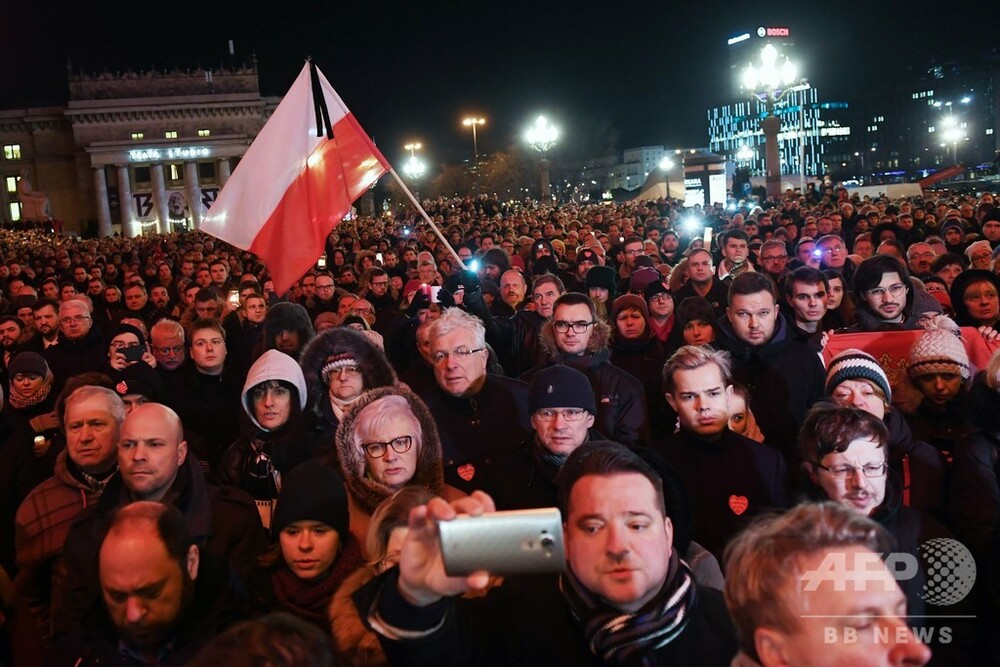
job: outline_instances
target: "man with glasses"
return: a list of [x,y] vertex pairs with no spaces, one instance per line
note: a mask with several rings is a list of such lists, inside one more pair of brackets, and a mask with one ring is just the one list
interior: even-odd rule
[[762,271],[772,278],[778,284],[780,285],[785,275],[789,258],[786,243],[779,239],[769,239],[763,243],[761,247],[760,260]]
[[594,302],[587,296],[572,291],[559,297],[554,306],[552,319],[543,326],[541,333],[541,343],[548,353],[549,361],[528,371],[520,378],[530,383],[536,373],[553,364],[565,364],[583,373],[588,379],[597,399],[596,428],[613,440],[627,446],[635,446],[645,441],[649,427],[646,400],[642,383],[632,375],[610,363],[609,343],[611,332],[610,326],[598,318]]
[[921,328],[918,319],[922,312],[932,309],[940,313],[940,305],[930,296],[920,291],[920,304],[915,305],[915,291],[911,283],[909,273],[902,262],[893,257],[882,255],[876,255],[860,263],[855,275],[854,286],[857,322],[846,332],[866,332],[900,330],[916,330]]
[[662,456],[684,486],[693,512],[694,540],[721,560],[725,544],[755,517],[770,510],[785,508],[786,502],[786,467],[784,459],[776,448],[764,446],[730,430],[728,400],[732,395],[730,356],[727,352],[700,346],[682,346],[666,363],[663,370],[663,383],[666,399],[677,414],[679,430],[654,443],[651,448]]
[[69,377],[81,373],[101,370],[107,362],[107,349],[101,333],[93,324],[93,319],[89,305],[82,300],[73,299],[61,303],[59,307],[60,340],[58,344],[44,350],[43,354],[54,376],[53,390],[57,395]]
[[907,261],[909,270],[912,276],[919,278],[922,280],[932,274],[932,265],[935,258],[935,254],[931,246],[927,242],[920,241],[911,244],[907,250]]
[[438,426],[442,445],[445,482],[468,493],[481,487],[482,479],[493,478],[488,469],[502,453],[518,447],[531,431],[527,408],[528,385],[515,379],[487,373],[489,351],[486,345],[484,325],[478,318],[458,308],[448,308],[429,328],[430,349],[429,355],[433,363],[436,389],[423,396]]
[[369,272],[369,286],[367,291],[362,295],[374,308],[375,317],[373,323],[371,323],[372,329],[385,336],[388,334],[391,325],[399,314],[399,306],[389,290],[390,277],[384,269],[376,267]]
[[848,259],[848,251],[843,239],[839,235],[829,234],[821,237],[817,240],[815,248],[820,251],[820,270],[829,269],[841,274],[848,289],[852,286],[856,267],[852,261]]
[[306,308],[310,321],[315,321],[316,316],[325,312],[332,312],[336,313],[338,308],[338,301],[334,278],[330,272],[318,272],[315,277],[315,297],[310,308],[307,304]]

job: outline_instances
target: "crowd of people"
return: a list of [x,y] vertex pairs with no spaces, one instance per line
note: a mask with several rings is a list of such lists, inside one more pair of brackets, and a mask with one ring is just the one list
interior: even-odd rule
[[[828,187],[757,201],[691,208],[673,200],[554,206],[480,196],[426,201],[435,229],[414,212],[347,219],[330,232],[322,259],[282,295],[257,257],[200,233],[87,239],[32,230],[0,230],[0,381],[4,402],[0,418],[0,588],[5,658],[15,665],[208,664],[271,643],[313,652],[299,664],[607,664],[611,665],[978,664],[1000,660],[1000,648],[988,630],[999,616],[1000,460],[1000,345],[1000,210],[989,193],[871,201]],[[443,568],[436,526],[458,514],[554,507],[562,511],[567,564],[560,575],[451,577]],[[949,583],[922,557],[932,538],[963,544],[979,568],[971,594],[942,607],[930,593]],[[802,582],[838,552],[875,558],[841,575],[870,585],[803,587]],[[891,364],[865,346],[888,338],[905,341],[902,357]],[[877,560],[891,551],[920,565],[903,578]]]

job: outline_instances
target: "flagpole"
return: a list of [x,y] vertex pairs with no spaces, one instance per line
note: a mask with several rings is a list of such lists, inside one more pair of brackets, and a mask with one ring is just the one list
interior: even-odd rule
[[398,175],[394,168],[390,168],[389,172],[394,178],[420,213],[424,219],[430,226],[447,249],[459,264],[463,270],[468,270],[468,268],[431,218],[422,207],[405,183]]

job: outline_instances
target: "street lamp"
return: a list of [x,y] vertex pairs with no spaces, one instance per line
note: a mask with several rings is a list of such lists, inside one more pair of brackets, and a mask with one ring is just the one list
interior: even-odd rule
[[422,144],[418,142],[408,143],[404,146],[404,149],[410,151],[411,158],[414,158],[414,151],[422,149]]
[[472,132],[474,145],[474,160],[477,165],[478,163],[477,131],[477,126],[485,125],[485,118],[467,117],[462,121],[464,126],[472,128]]
[[529,145],[541,154],[540,163],[541,196],[542,200],[550,200],[550,193],[547,153],[557,142],[559,137],[559,129],[550,123],[545,117],[540,115],[526,131],[524,136]]
[[421,178],[426,170],[426,164],[422,161],[414,156],[410,156],[412,157],[404,164],[403,169],[405,175],[413,180]]
[[670,198],[670,181],[669,170],[675,166],[675,162],[668,157],[664,156],[660,161],[658,166],[663,173],[666,193],[665,194],[665,198],[669,200]]
[[[743,86],[766,105],[766,116],[760,121],[761,129],[765,136],[765,150],[766,184],[768,196],[779,196],[781,188],[781,172],[777,136],[780,129],[780,120],[774,113],[774,105],[798,80],[797,67],[786,57],[781,56],[773,45],[767,44],[762,49],[760,55],[760,65],[749,64],[743,71],[742,80]],[[779,58],[783,58],[783,62],[779,62]]]
[[[953,163],[957,165],[957,146],[958,142],[965,139],[965,133],[959,125],[953,115],[948,115],[942,121],[942,126],[946,128],[943,134],[944,139],[952,144],[953,152]],[[947,146],[943,142],[941,146]]]

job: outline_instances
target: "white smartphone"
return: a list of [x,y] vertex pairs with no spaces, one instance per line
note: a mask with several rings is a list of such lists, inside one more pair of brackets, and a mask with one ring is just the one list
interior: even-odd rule
[[431,303],[440,303],[439,295],[441,288],[440,286],[430,286],[430,297]]
[[462,514],[450,521],[443,521],[438,524],[440,543],[446,573],[450,576],[464,576],[480,570],[503,576],[519,574],[558,573],[565,569],[561,514],[557,508],[494,512],[475,517]]
[[229,303],[233,306],[239,306],[240,302],[240,296],[238,290],[230,290],[228,297]]

